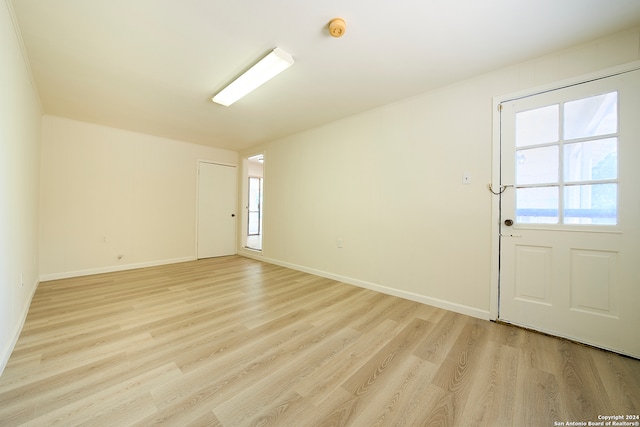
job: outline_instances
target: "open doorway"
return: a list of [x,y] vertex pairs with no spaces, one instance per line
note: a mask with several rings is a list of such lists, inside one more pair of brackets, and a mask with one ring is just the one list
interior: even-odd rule
[[247,203],[246,208],[247,212],[246,219],[246,248],[259,251],[262,251],[262,232],[263,228],[262,224],[263,216],[263,187],[264,155],[260,154],[248,158],[247,167]]

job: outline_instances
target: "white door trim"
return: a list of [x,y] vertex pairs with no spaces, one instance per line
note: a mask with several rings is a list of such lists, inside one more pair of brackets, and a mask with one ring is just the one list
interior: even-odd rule
[[[492,174],[490,188],[499,189],[501,182],[500,177],[501,157],[500,153],[501,143],[501,128],[499,107],[501,103],[584,83],[591,81],[605,78],[640,69],[640,61],[634,61],[629,63],[583,75],[573,77],[560,81],[492,98]],[[491,266],[490,307],[489,314],[491,320],[497,320],[499,316],[499,277],[500,243],[499,239],[501,219],[500,214],[500,196],[494,195],[492,199],[491,234]]]

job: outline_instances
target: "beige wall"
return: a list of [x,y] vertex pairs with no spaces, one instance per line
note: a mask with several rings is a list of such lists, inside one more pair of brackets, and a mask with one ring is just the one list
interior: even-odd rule
[[38,211],[40,140],[40,122],[41,110],[38,96],[31,84],[30,75],[22,55],[19,40],[11,19],[12,14],[6,2],[0,2],[0,100],[0,374],[3,369],[14,346],[27,313],[29,303],[38,283]]
[[[492,196],[486,188],[492,177],[492,98],[610,67],[639,59],[639,30],[634,30],[490,73],[252,149],[252,153],[263,149],[265,155],[263,259],[273,262],[485,318],[489,317],[491,301],[492,261]],[[472,173],[471,185],[462,185],[463,172]],[[343,248],[337,248],[337,239],[343,239]]]
[[40,242],[41,276],[43,280],[195,259],[197,159],[236,165],[238,160],[237,152],[212,148],[51,116],[44,116],[42,123],[42,152]]
[[263,164],[257,161],[249,161],[247,162],[248,168],[248,176],[251,177],[262,177],[263,175]]

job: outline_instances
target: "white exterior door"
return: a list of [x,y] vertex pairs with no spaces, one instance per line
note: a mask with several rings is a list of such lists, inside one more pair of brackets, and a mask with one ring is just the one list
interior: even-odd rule
[[501,185],[506,187],[501,196],[499,314],[501,320],[640,358],[640,199],[640,70],[501,103]]
[[198,167],[197,251],[197,259],[221,256],[236,254],[236,217],[237,195],[237,176],[236,167],[204,162],[199,162]]

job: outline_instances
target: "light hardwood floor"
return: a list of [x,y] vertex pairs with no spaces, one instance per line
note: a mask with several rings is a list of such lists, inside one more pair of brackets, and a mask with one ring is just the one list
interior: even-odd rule
[[22,333],[0,381],[0,424],[46,426],[208,425],[215,426],[554,426],[554,422],[597,421],[599,415],[640,414],[640,361],[517,328],[489,322],[238,256],[232,256],[137,270],[40,283]]

